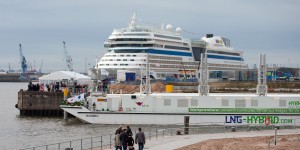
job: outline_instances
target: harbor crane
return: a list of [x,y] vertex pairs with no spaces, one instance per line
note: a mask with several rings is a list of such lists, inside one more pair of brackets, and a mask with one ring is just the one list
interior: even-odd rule
[[71,56],[67,53],[67,51],[65,41],[63,41],[64,52],[66,64],[67,64],[67,69],[68,67],[69,71],[73,71],[73,65]]
[[22,52],[22,46],[23,45],[19,44],[20,57],[20,61],[22,70],[22,72],[20,76],[20,79],[26,79],[26,75],[25,77],[27,70],[27,63],[25,57]]

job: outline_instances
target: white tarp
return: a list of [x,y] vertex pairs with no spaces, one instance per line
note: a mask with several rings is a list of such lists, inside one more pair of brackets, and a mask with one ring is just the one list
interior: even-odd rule
[[42,84],[48,84],[63,81],[65,79],[69,80],[70,81],[72,79],[78,83],[76,84],[89,84],[91,82],[91,78],[82,74],[76,73],[77,72],[67,71],[56,71],[58,72],[54,72],[47,75],[45,75],[39,78],[39,83]]

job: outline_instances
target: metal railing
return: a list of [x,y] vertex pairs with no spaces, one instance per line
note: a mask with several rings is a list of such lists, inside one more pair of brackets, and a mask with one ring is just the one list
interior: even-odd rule
[[[266,126],[265,124],[257,125],[249,125],[251,124],[243,125],[236,124],[226,125],[224,122],[224,125],[220,125],[220,123],[212,122],[205,122],[207,123],[195,124],[190,124],[188,128],[183,125],[178,125],[175,127],[163,129],[159,129],[155,128],[143,131],[147,140],[151,140],[161,138],[178,135],[191,134],[201,134],[214,133],[237,132],[257,131],[266,130],[273,130],[274,128],[281,129],[293,129],[300,128],[299,124],[288,124],[272,125]],[[97,136],[93,137],[67,141],[58,143],[37,146],[29,148],[21,149],[19,150],[94,150],[110,149],[114,149],[114,140],[115,134],[109,134],[107,135]],[[137,130],[134,130],[134,136],[137,132]]]

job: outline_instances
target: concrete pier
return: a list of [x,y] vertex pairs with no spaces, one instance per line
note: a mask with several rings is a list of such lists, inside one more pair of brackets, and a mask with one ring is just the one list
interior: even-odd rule
[[22,88],[18,93],[18,102],[16,105],[16,109],[17,107],[20,111],[20,115],[27,115],[46,116],[61,116],[63,115],[63,111],[60,107],[62,101],[64,97],[63,96],[63,92],[60,91],[56,92],[51,92],[31,91],[24,91]]

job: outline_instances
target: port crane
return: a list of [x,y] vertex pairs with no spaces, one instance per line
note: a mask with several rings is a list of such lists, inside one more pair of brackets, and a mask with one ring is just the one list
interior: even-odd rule
[[22,72],[20,76],[20,79],[26,79],[26,75],[25,77],[27,70],[27,63],[25,57],[22,52],[22,46],[23,45],[19,44],[20,57],[20,61],[22,70]]
[[63,41],[64,52],[66,64],[67,64],[67,69],[68,67],[69,71],[73,71],[73,65],[71,56],[67,53],[67,51],[65,41]]

